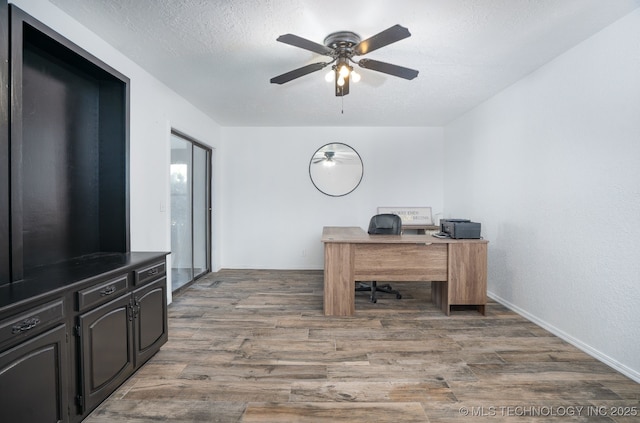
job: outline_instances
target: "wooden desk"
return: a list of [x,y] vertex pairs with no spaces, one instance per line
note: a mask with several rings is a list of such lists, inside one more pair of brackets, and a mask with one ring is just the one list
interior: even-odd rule
[[352,316],[355,312],[355,281],[432,281],[432,301],[449,316],[452,305],[475,305],[484,315],[486,302],[487,262],[487,241],[474,239],[457,240],[436,238],[429,235],[369,235],[360,227],[324,227],[321,241],[324,243],[324,314],[328,316]]

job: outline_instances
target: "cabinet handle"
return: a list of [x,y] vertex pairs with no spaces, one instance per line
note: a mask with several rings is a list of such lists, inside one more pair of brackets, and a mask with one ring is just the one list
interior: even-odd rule
[[113,294],[118,289],[114,286],[112,285],[103,289],[100,293],[101,296],[107,296]]
[[134,300],[132,310],[133,308],[133,317],[136,318],[138,317],[140,310],[140,304],[137,297],[135,297]]
[[158,268],[154,268],[152,269],[151,269],[146,273],[150,276],[152,276],[158,274]]
[[20,323],[12,327],[12,334],[17,334],[28,331],[28,330],[32,329],[37,326],[40,322],[40,321],[39,317],[35,316],[37,317],[28,318],[24,320]]

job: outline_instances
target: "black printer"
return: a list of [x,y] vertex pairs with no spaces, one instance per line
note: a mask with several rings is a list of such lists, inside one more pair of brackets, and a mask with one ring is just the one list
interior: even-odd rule
[[481,223],[473,222],[467,219],[440,219],[440,233],[454,239],[481,239]]

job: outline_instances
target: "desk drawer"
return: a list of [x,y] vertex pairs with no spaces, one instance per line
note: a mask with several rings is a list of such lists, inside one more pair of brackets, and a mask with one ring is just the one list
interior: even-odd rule
[[355,244],[354,271],[355,280],[364,281],[370,280],[383,281],[447,281],[447,244]]

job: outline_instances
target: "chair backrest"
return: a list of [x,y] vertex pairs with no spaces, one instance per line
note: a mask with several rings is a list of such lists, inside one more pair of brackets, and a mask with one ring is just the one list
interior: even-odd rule
[[402,224],[401,219],[398,215],[392,214],[379,214],[373,216],[370,221],[368,232],[370,234],[388,234],[397,235],[401,234]]

